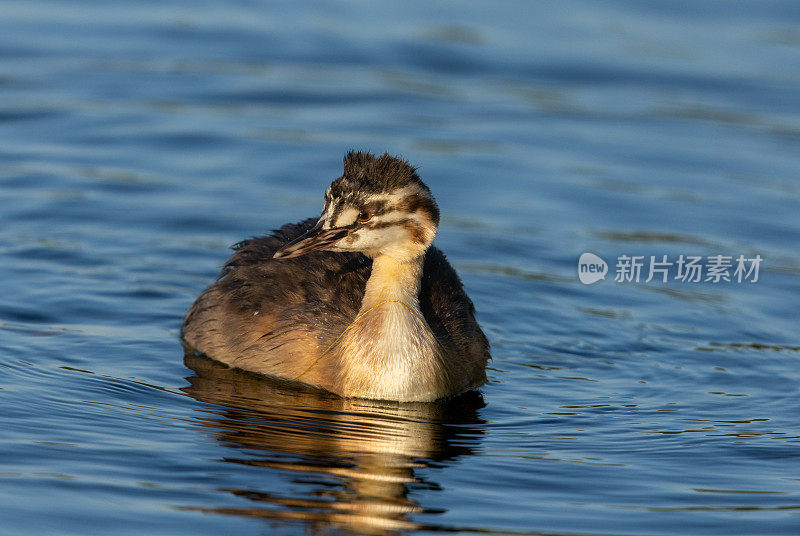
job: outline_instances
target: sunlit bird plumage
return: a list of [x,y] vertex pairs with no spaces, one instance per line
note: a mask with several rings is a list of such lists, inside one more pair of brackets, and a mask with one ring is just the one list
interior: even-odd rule
[[475,320],[473,304],[464,291],[460,279],[441,251],[431,245],[439,224],[439,209],[430,191],[406,161],[385,154],[379,157],[351,150],[344,159],[344,173],[327,188],[322,216],[284,226],[270,235],[240,242],[215,283],[204,291],[188,311],[181,335],[188,348],[234,367],[328,390],[342,396],[404,401],[430,401],[451,396],[485,383],[485,365],[489,358],[488,341]]

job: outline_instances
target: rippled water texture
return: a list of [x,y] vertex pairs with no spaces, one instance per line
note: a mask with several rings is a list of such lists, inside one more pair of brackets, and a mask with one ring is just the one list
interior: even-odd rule
[[[796,1],[619,2],[406,2],[381,5],[371,2],[3,2],[0,11],[0,533],[12,535],[402,533],[561,534],[573,535],[800,534],[800,463],[798,297],[800,286],[800,7]],[[460,272],[493,348],[487,387],[447,404],[407,405],[336,399],[223,368],[202,358],[185,359],[177,336],[183,314],[198,293],[212,281],[235,241],[320,213],[324,188],[340,172],[342,155],[350,147],[402,155],[412,161],[439,199],[443,217],[437,243]],[[621,255],[726,255],[764,258],[757,283],[614,282],[615,260]],[[611,264],[607,280],[584,286],[578,281],[577,258],[590,251]]]

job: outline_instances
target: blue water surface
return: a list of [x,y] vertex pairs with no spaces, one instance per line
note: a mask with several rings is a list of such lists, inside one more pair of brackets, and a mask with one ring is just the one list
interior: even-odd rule
[[[0,533],[12,535],[277,534],[525,534],[595,535],[800,534],[800,308],[800,5],[795,1],[424,2],[34,1],[0,3],[0,520]],[[178,335],[184,312],[226,261],[231,243],[319,213],[324,191],[349,148],[400,154],[414,164],[437,197],[443,214],[437,243],[460,273],[493,348],[488,383],[480,392],[442,405],[404,405],[324,397],[184,356]],[[762,258],[757,281],[699,281],[615,282],[616,262],[621,255],[676,259],[681,255]],[[578,280],[577,259],[590,251],[610,264],[606,279],[587,286]]]

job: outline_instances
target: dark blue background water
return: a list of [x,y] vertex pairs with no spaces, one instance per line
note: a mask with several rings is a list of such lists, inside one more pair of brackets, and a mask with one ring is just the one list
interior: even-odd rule
[[[798,334],[800,272],[800,3],[790,0],[747,2],[374,2],[3,2],[0,7],[0,530],[5,534],[255,534],[436,532],[511,534],[800,534],[800,341]],[[228,256],[228,244],[320,212],[323,193],[348,147],[403,155],[416,165],[438,198],[444,215],[437,243],[459,270],[494,349],[489,384],[477,395],[450,405],[404,406],[320,397],[198,361],[184,363],[178,333],[183,313]],[[762,255],[758,283],[615,283],[612,277],[588,287],[577,281],[577,257],[588,250],[613,263],[618,255]]]

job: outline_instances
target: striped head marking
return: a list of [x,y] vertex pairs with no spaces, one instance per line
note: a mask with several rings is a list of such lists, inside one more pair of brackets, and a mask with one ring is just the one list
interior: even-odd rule
[[326,193],[323,212],[318,225],[322,229],[348,229],[348,233],[328,249],[335,251],[358,251],[374,257],[385,254],[402,260],[416,257],[423,254],[433,241],[439,222],[439,209],[428,187],[419,178],[415,169],[402,159],[385,154],[379,157],[366,153],[350,151],[344,159],[344,173],[331,184]]

